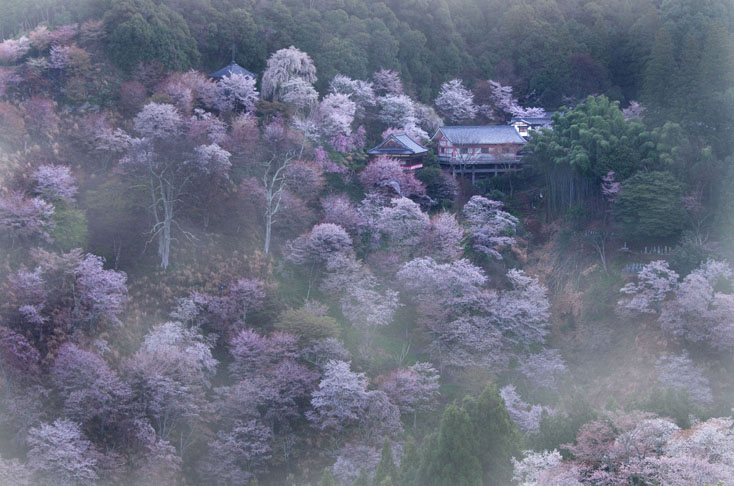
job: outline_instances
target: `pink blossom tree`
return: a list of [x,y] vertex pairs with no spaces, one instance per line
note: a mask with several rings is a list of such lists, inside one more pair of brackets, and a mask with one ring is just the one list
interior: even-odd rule
[[225,486],[233,486],[249,484],[254,475],[262,470],[271,456],[272,431],[255,420],[244,422],[236,422],[230,429],[219,431],[214,440],[209,443],[207,452],[199,467],[201,479],[210,483]]
[[447,262],[459,259],[463,254],[463,249],[462,245],[465,237],[464,230],[458,222],[453,214],[446,211],[444,211],[431,217],[429,229],[425,234],[423,244],[428,255],[441,262]]
[[693,400],[704,404],[711,403],[713,399],[710,386],[709,381],[702,372],[701,368],[697,367],[689,357],[687,351],[679,355],[670,355],[662,357],[657,360],[655,368],[658,376],[658,381],[662,387],[677,390],[685,390]]
[[268,59],[266,69],[263,75],[262,84],[263,95],[267,98],[277,101],[286,101],[282,99],[284,84],[296,78],[310,84],[316,81],[316,69],[310,57],[305,53],[292,46],[288,48],[278,50]]
[[170,322],[154,326],[146,336],[139,349],[125,365],[125,377],[132,390],[134,400],[139,404],[160,438],[166,440],[175,438],[181,455],[195,438],[193,432],[197,427],[207,406],[206,393],[210,387],[218,362],[212,356],[211,349],[213,344],[207,340],[196,330],[187,328],[180,323]]
[[35,191],[42,197],[48,201],[53,202],[57,200],[64,200],[68,202],[73,202],[77,189],[74,177],[72,175],[69,167],[61,165],[40,165],[33,174],[36,184]]
[[218,83],[218,92],[217,107],[222,111],[231,111],[239,108],[243,108],[248,111],[253,111],[256,103],[259,98],[259,94],[256,87],[256,80],[250,76],[235,73],[224,77]]
[[101,357],[74,344],[67,342],[60,348],[51,370],[51,380],[63,401],[63,408],[66,416],[82,424],[87,424],[91,430],[95,430],[98,437],[103,438],[116,422],[121,420],[130,411],[132,394],[130,389]]
[[478,111],[477,107],[474,103],[474,96],[472,92],[465,88],[461,79],[454,79],[442,84],[439,94],[435,101],[436,106],[441,114],[454,123],[462,123],[472,121],[476,116]]
[[329,94],[322,99],[319,106],[319,115],[320,121],[319,126],[322,136],[329,140],[338,135],[349,135],[351,132],[351,126],[354,120],[356,108],[356,104],[345,94]]
[[351,101],[355,103],[355,118],[361,119],[365,117],[367,109],[375,105],[376,99],[373,87],[373,83],[367,81],[355,80],[341,74],[337,74],[329,83],[329,92],[333,94],[338,94],[347,95]]
[[554,349],[546,349],[538,353],[530,354],[520,359],[519,369],[521,373],[533,387],[539,387],[551,390],[557,390],[559,377],[567,371],[567,367],[559,351]]
[[0,229],[10,240],[13,246],[17,240],[23,240],[38,237],[50,241],[52,236],[47,232],[55,226],[53,218],[54,212],[54,206],[38,197],[30,198],[16,191],[0,196]]
[[28,38],[22,35],[19,39],[7,39],[0,43],[0,63],[5,64],[13,64],[28,53],[31,48],[31,44]]
[[396,405],[404,415],[413,415],[413,426],[416,427],[417,412],[434,410],[437,405],[436,401],[439,395],[439,373],[429,363],[418,362],[408,368],[399,368],[378,379],[379,388],[385,392],[392,403]]
[[165,269],[169,264],[171,243],[174,229],[180,227],[177,217],[177,207],[193,185],[194,179],[207,177],[227,178],[230,165],[230,153],[223,149],[214,140],[205,140],[201,143],[193,146],[186,132],[187,121],[183,119],[173,105],[152,102],[147,104],[134,120],[135,129],[142,136],[133,140],[126,156],[120,161],[120,165],[126,172],[143,181],[148,186],[151,197],[151,211],[153,218],[153,225],[150,231],[151,239],[156,239],[161,267]]
[[400,94],[389,94],[384,96],[377,98],[377,102],[379,110],[377,116],[379,121],[388,127],[393,127],[401,129],[412,125],[416,125],[415,108],[413,100],[406,95]]
[[517,218],[502,210],[503,203],[487,199],[481,196],[473,196],[466,204],[462,211],[465,218],[472,241],[473,247],[478,251],[497,259],[502,259],[501,250],[515,243],[514,236],[518,222]]
[[508,115],[514,117],[542,117],[547,115],[542,108],[537,107],[527,108],[522,107],[513,96],[511,86],[504,86],[498,82],[489,79],[489,82],[493,107],[482,107],[484,112],[491,118],[505,119]]
[[539,431],[540,421],[544,411],[553,413],[553,411],[543,406],[530,404],[524,401],[517,392],[513,385],[507,385],[500,390],[500,394],[505,403],[505,405],[510,416],[520,429],[527,433],[533,433]]
[[381,69],[373,74],[374,88],[376,92],[381,95],[399,95],[403,93],[403,86],[398,73],[394,71],[385,69]]
[[67,419],[59,419],[52,424],[44,423],[30,430],[28,440],[28,464],[35,473],[35,479],[39,485],[65,484],[83,486],[94,486],[99,478],[97,470],[99,454],[92,443],[86,438],[77,424]]
[[360,182],[364,185],[371,188],[378,188],[391,194],[397,193],[397,195],[405,197],[425,195],[425,188],[421,182],[417,180],[412,172],[406,171],[401,167],[400,163],[397,159],[386,157],[379,157],[369,163],[365,169],[360,173]]
[[376,222],[376,227],[385,237],[391,248],[406,253],[414,251],[420,244],[429,226],[429,218],[416,203],[405,197],[392,199],[390,206],[386,206],[381,209]]
[[367,382],[363,373],[351,372],[349,363],[342,361],[330,361],[325,365],[324,376],[319,384],[318,389],[313,393],[311,402],[313,409],[307,415],[308,419],[313,422],[314,426],[322,430],[331,429],[340,430],[355,424],[360,420],[367,404],[368,393],[366,388]]
[[646,313],[655,313],[660,310],[662,303],[678,286],[679,275],[668,267],[668,263],[663,260],[656,260],[645,266],[637,273],[636,281],[626,284],[620,291],[627,296],[618,301],[621,308]]

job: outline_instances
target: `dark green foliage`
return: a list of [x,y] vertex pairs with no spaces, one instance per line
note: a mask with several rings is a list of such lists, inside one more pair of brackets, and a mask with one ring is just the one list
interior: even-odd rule
[[683,429],[687,429],[691,427],[691,417],[697,417],[701,419],[706,419],[704,412],[699,405],[694,402],[689,393],[685,390],[663,389],[665,390],[655,388],[648,396],[640,400],[632,401],[627,408],[630,410],[641,410],[654,413],[662,417],[668,417],[674,420],[677,425]]
[[478,443],[473,424],[468,414],[464,409],[452,404],[447,407],[442,416],[438,432],[433,434],[426,442],[421,463],[419,478],[419,484],[435,486],[482,486],[482,470],[478,457]]
[[336,486],[336,483],[332,473],[330,469],[326,468],[323,473],[322,477],[319,483],[319,486]]
[[382,486],[385,484],[393,484],[393,479],[398,478],[398,470],[394,462],[390,443],[386,440],[382,449],[380,462],[378,464],[373,479],[373,486]]
[[171,9],[164,4],[157,4],[150,0],[124,0],[115,4],[105,17],[105,27],[108,34],[106,41],[110,58],[123,69],[131,69],[141,62],[155,62],[173,70],[185,70],[197,64],[199,60],[199,54],[195,40],[189,31],[189,27],[181,15]]
[[567,457],[567,451],[561,448],[561,444],[573,443],[581,426],[596,419],[597,415],[585,397],[579,394],[570,394],[565,399],[563,409],[565,413],[551,415],[544,413],[541,420],[538,434],[534,437],[533,446],[534,450],[549,450],[558,449]]
[[623,182],[622,190],[613,207],[615,217],[621,225],[625,235],[632,240],[663,240],[677,237],[683,228],[684,217],[681,200],[682,194],[680,183],[668,172],[656,171],[654,172],[640,172]]
[[497,388],[495,385],[486,388],[478,398],[471,397],[464,400],[463,407],[468,413],[477,443],[478,456],[483,473],[484,485],[489,486],[495,485],[500,486],[510,484],[512,476],[512,467],[511,458],[519,455],[519,435],[514,423],[511,419]]
[[55,226],[49,233],[53,240],[55,246],[61,250],[66,252],[74,248],[87,248],[87,234],[88,236],[86,215],[84,211],[73,208],[63,203],[57,203],[54,215]]
[[371,484],[368,473],[365,469],[361,469],[359,475],[355,481],[353,486],[371,486]]

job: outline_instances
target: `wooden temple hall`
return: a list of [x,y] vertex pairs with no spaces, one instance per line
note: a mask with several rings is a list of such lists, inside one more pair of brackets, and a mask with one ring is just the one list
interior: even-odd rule
[[404,170],[415,170],[423,167],[423,159],[428,152],[428,148],[425,147],[406,134],[390,134],[377,146],[367,151],[367,153],[371,159],[382,156],[394,158],[400,161]]

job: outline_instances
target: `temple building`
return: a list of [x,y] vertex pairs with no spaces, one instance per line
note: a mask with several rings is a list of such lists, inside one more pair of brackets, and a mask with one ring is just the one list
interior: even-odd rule
[[437,147],[439,160],[442,166],[449,168],[454,175],[471,175],[473,183],[478,177],[489,176],[494,176],[511,171],[521,170],[522,166],[522,156],[521,151],[527,142],[520,134],[515,127],[508,125],[488,125],[486,126],[451,126],[441,127],[432,138]]
[[425,147],[406,134],[390,134],[377,146],[367,151],[371,160],[379,156],[390,157],[399,160],[404,170],[415,170],[423,167],[423,159],[428,152],[428,148]]

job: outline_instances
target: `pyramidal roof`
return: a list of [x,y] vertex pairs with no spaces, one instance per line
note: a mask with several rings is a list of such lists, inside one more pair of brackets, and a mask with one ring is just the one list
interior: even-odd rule
[[213,73],[209,74],[209,77],[219,79],[236,74],[247,76],[254,78],[256,78],[255,74],[249,71],[238,64],[236,62],[232,61],[229,65]]

